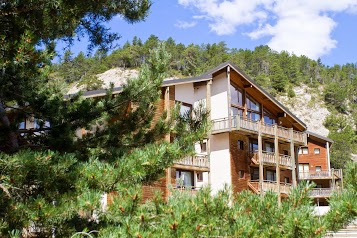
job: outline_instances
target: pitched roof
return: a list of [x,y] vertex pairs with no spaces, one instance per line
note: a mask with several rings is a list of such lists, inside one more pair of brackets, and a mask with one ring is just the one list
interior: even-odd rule
[[315,137],[313,138],[321,140],[323,141],[330,142],[330,147],[331,145],[334,141],[327,137],[325,137],[310,131],[307,131],[308,138],[309,137]]
[[[269,99],[282,110],[285,112],[306,129],[307,125],[298,118],[278,101],[261,87],[252,79],[247,75],[237,66],[230,61],[227,61],[204,73],[198,76],[194,77],[184,78],[165,80],[163,81],[162,86],[169,86],[181,84],[198,82],[207,81],[212,79],[214,73],[219,71],[229,66],[244,78],[256,88],[265,96]],[[106,89],[98,89],[100,90],[87,91],[83,92],[83,96],[87,98],[90,97],[104,96],[106,93]],[[122,88],[121,87],[113,88],[113,94],[117,94],[121,92]],[[65,99],[69,99],[71,97],[76,94],[65,95]]]
[[267,92],[252,79],[241,70],[238,66],[234,64],[230,61],[227,61],[208,71],[197,77],[195,78],[200,79],[204,78],[209,79],[211,79],[213,74],[229,66],[244,78],[256,88],[265,96],[268,98],[276,105],[282,110],[292,117],[292,118],[300,124],[306,129],[307,127],[305,123],[303,122],[297,117],[288,109]]

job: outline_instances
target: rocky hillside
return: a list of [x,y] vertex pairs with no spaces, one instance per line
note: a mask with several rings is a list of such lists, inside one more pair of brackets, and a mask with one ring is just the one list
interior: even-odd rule
[[322,88],[310,88],[306,85],[302,85],[298,87],[294,87],[294,91],[296,96],[292,98],[285,96],[278,96],[277,99],[308,126],[308,130],[327,137],[329,131],[323,124],[324,120],[330,113],[326,107],[325,103],[322,99]]

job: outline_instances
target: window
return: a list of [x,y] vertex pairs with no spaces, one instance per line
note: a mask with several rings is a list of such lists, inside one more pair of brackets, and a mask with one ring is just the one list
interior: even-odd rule
[[244,142],[242,140],[238,140],[237,142],[237,146],[239,150],[244,150]]
[[207,143],[206,142],[202,142],[200,145],[201,149],[201,153],[207,152]]
[[248,94],[246,98],[247,114],[247,118],[253,121],[257,121],[261,119],[260,106],[260,104],[253,99],[252,99]]
[[259,180],[259,169],[257,168],[253,168],[251,171],[251,179],[254,180]]
[[243,115],[243,110],[232,106],[231,109],[231,116],[235,116],[239,115],[241,118]]
[[284,177],[284,183],[287,183],[285,184],[290,183],[290,178],[288,177]]
[[264,123],[267,124],[268,124],[272,125],[276,123],[276,120],[273,114],[267,110],[265,108],[264,110]]
[[271,181],[276,181],[276,171],[267,170],[266,179],[266,180]]
[[316,166],[315,169],[316,172],[320,172],[321,170],[321,166]]
[[197,182],[203,182],[203,173],[201,172],[197,172]]
[[189,115],[192,110],[192,105],[187,103],[176,101],[176,103],[180,104],[180,116],[184,117],[185,116]]
[[239,170],[239,178],[242,179],[243,179],[245,174],[244,171],[245,170]]
[[314,154],[320,154],[320,149],[318,148],[314,148]]
[[194,186],[193,172],[192,171],[176,170],[176,186],[179,187],[184,187],[193,188]]
[[270,142],[265,142],[264,145],[265,143],[264,151],[269,152],[274,152],[274,144]]
[[236,106],[243,106],[243,97],[242,90],[239,88],[235,86],[231,85],[230,86],[231,100],[231,104],[235,105]]
[[256,140],[250,140],[249,143],[249,148],[250,152],[253,152],[258,151],[258,141]]
[[252,112],[248,111],[247,114],[247,118],[253,121],[259,121],[260,119],[260,114],[255,112]]
[[255,111],[260,112],[260,104],[258,103],[248,95],[247,98],[247,109],[249,109]]
[[238,116],[242,117],[243,115],[243,94],[241,89],[231,84],[230,86],[231,100],[231,116]]
[[308,154],[308,147],[300,147],[299,150],[299,154]]
[[299,164],[299,173],[303,175],[306,174],[306,176],[309,172],[309,165],[308,163],[306,164]]

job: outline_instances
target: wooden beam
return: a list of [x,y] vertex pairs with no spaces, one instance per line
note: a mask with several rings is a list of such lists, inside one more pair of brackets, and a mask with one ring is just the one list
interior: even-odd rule
[[246,85],[242,86],[246,89],[246,88],[250,88],[254,87],[250,84],[251,85]]
[[279,118],[280,117],[286,117],[288,115],[284,112],[279,113],[277,114]]

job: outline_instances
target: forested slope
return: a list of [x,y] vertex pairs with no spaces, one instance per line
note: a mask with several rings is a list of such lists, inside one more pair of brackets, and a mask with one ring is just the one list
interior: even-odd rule
[[[305,108],[312,113],[319,109],[324,111],[320,121],[324,119],[323,124],[329,131],[328,136],[335,141],[332,150],[332,162],[334,167],[343,167],[346,161],[356,152],[357,98],[357,63],[349,63],[342,65],[326,66],[319,60],[315,61],[305,56],[297,56],[284,51],[280,52],[273,51],[267,46],[258,46],[253,50],[232,48],[228,48],[223,41],[217,44],[187,45],[177,43],[170,37],[166,42],[166,49],[171,54],[170,71],[171,77],[184,77],[197,75],[216,66],[221,63],[229,60],[238,66],[247,74],[270,93],[280,99],[299,115],[299,106],[303,100],[300,93],[305,91],[309,98],[306,102]],[[154,48],[160,40],[156,36],[152,35],[144,42],[135,36],[131,42],[126,42],[123,46],[106,55],[99,51],[90,57],[82,53],[75,56],[69,51],[64,54],[59,64],[53,65],[53,76],[68,87],[77,84],[84,90],[96,89],[103,86],[103,82],[96,75],[114,68],[135,69],[140,67],[146,60],[149,54],[149,50]],[[309,124],[309,114],[302,118]],[[308,128],[319,132],[318,128]],[[321,133],[326,135],[327,131]],[[299,92],[297,96],[295,92]]]

